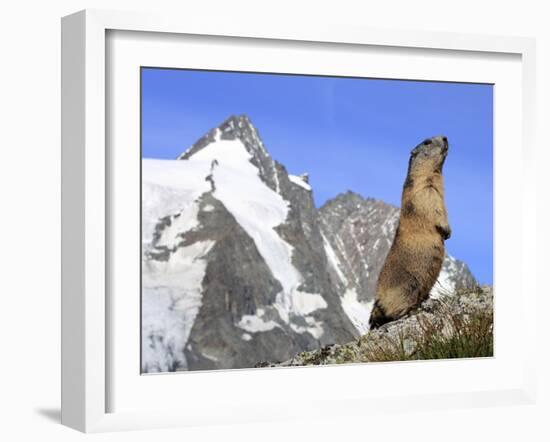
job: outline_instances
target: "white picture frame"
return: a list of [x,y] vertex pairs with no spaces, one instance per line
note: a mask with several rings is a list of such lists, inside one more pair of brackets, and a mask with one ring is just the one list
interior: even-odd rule
[[[108,116],[106,71],[108,54],[106,40],[108,31],[151,32],[169,35],[216,36],[222,38],[240,38],[315,44],[331,44],[376,47],[380,50],[398,48],[472,53],[481,59],[487,54],[506,54],[518,57],[521,65],[521,118],[516,122],[520,131],[518,154],[522,161],[523,187],[518,189],[522,210],[517,215],[522,234],[516,248],[521,255],[521,276],[516,282],[521,294],[517,301],[518,314],[526,314],[527,306],[536,304],[535,267],[527,265],[527,256],[536,256],[534,169],[535,40],[525,38],[368,29],[322,24],[294,27],[290,25],[259,22],[220,22],[189,17],[156,16],[151,14],[87,10],[63,18],[62,25],[62,393],[62,423],[80,431],[91,432],[235,422],[249,422],[288,418],[317,417],[413,409],[433,409],[508,404],[533,403],[535,393],[535,371],[532,344],[536,326],[533,320],[522,324],[524,349],[517,356],[518,368],[507,384],[500,387],[450,393],[434,391],[423,394],[406,394],[391,390],[374,400],[359,391],[355,397],[334,392],[326,397],[311,397],[306,401],[282,407],[227,397],[216,398],[222,406],[216,407],[216,400],[188,409],[176,408],[124,411],[113,411],[109,405],[109,394],[113,387],[109,373],[113,357],[107,337],[112,318],[108,296],[108,257],[110,205],[106,123]],[[309,368],[268,370],[269,374],[256,376],[255,382],[302,382],[312,374]],[[330,376],[340,375],[342,369],[347,369],[346,375],[360,376],[361,366],[324,368]],[[224,376],[231,376],[232,384],[251,374],[241,370],[237,373],[217,373],[217,383],[224,383]],[[165,384],[176,382],[172,376],[155,376]],[[193,374],[195,383],[201,383],[209,373]],[[431,370],[452,370],[443,363]],[[453,369],[463,369],[459,362]]]

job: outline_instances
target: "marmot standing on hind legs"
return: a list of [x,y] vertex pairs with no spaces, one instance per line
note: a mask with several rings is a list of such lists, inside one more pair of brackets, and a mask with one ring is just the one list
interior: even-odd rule
[[451,234],[444,202],[444,194],[442,169],[448,150],[448,142],[446,137],[439,136],[427,139],[413,149],[410,156],[407,177],[404,184],[399,222],[393,242],[380,274],[376,291],[375,300],[369,323],[371,329],[379,327],[386,323],[402,317],[426,300],[439,275],[445,255],[444,242]]

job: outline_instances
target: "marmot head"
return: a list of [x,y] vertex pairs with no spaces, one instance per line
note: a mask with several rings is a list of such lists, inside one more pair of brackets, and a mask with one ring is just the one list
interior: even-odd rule
[[441,173],[443,165],[447,155],[448,149],[448,139],[444,136],[436,136],[425,140],[414,148],[411,152],[409,164],[409,169],[408,173],[409,177],[423,175],[430,175],[433,173]]

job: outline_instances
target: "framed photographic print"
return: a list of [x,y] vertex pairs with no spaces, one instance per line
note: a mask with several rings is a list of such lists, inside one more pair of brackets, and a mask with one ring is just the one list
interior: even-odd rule
[[[102,11],[85,11],[63,18],[63,133],[62,422],[83,432],[360,414],[377,411],[476,406],[532,401],[534,378],[527,335],[534,333],[535,323],[522,321],[536,292],[527,257],[534,248],[533,159],[534,42],[529,39],[314,26],[300,29],[245,23],[225,23]],[[523,338],[513,331],[518,321],[525,325]],[[523,187],[508,178],[522,174]]]

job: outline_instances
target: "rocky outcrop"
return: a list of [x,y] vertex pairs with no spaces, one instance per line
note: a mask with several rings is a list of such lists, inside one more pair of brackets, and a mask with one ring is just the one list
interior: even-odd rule
[[459,292],[452,296],[443,296],[437,299],[428,299],[415,311],[403,318],[371,331],[358,339],[342,345],[326,346],[318,350],[307,352],[302,352],[283,362],[260,362],[255,367],[275,367],[356,363],[439,358],[468,357],[485,357],[492,356],[493,350],[493,287],[486,286]]

